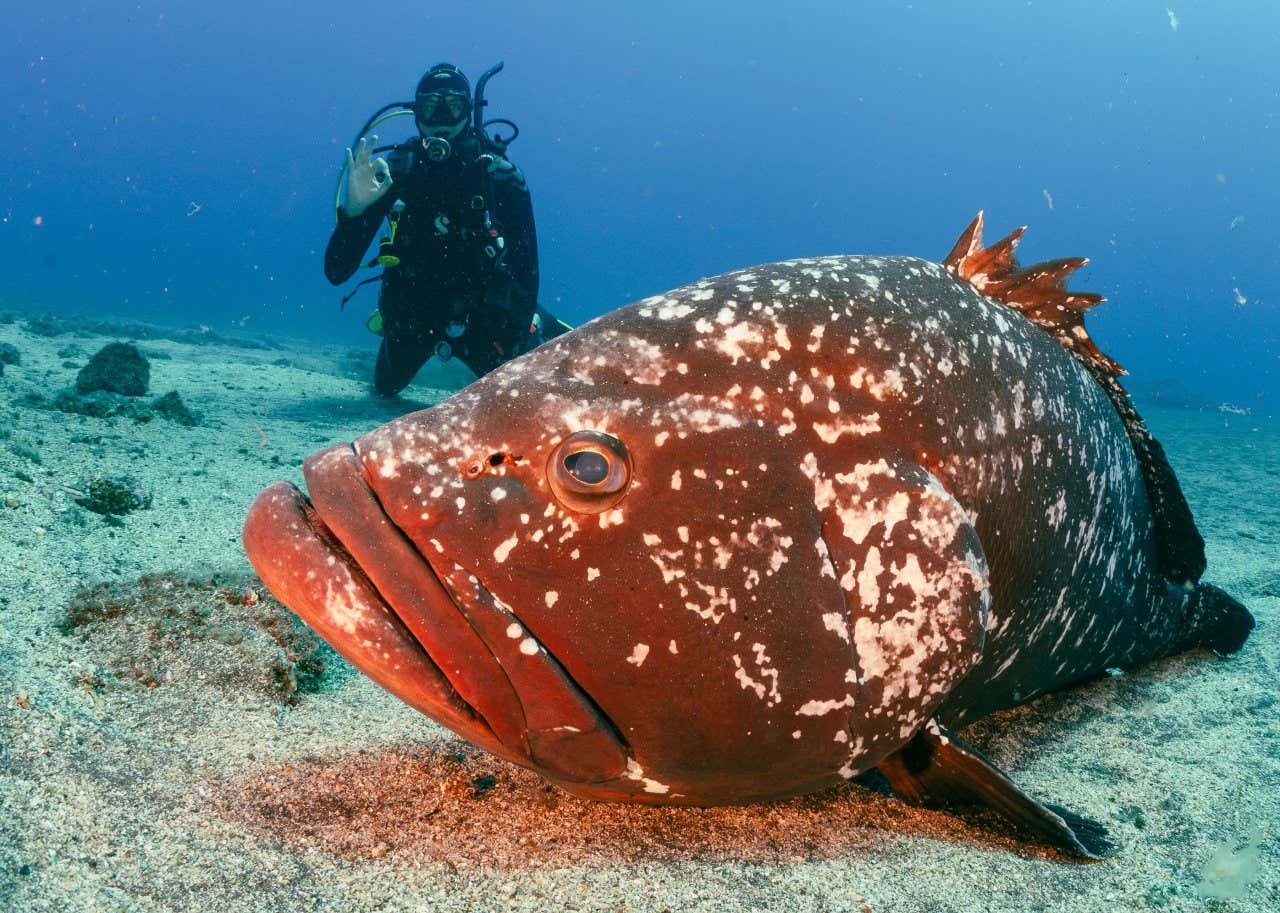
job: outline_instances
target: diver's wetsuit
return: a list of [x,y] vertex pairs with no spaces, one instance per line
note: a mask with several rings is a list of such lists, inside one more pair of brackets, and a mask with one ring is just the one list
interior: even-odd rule
[[[383,325],[383,339],[374,373],[374,390],[381,395],[393,395],[405,387],[445,337],[445,328],[452,320],[465,324],[466,330],[460,338],[447,339],[452,350],[476,375],[483,375],[536,342],[529,331],[539,292],[536,234],[530,196],[521,171],[499,156],[483,160],[479,142],[470,134],[455,143],[453,154],[440,163],[428,161],[417,139],[396,147],[387,156],[393,183],[388,192],[359,216],[347,217],[341,212],[325,253],[325,273],[331,284],[342,284],[355,273],[380,226],[398,200],[404,203],[391,249],[381,249],[400,258],[398,265],[384,267],[379,302]],[[505,244],[498,249],[495,235],[483,225],[486,211]],[[490,257],[486,246],[499,255]]]

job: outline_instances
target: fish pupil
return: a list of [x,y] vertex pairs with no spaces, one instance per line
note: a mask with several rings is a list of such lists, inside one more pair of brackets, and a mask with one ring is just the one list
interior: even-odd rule
[[573,477],[585,484],[598,484],[602,482],[608,477],[609,467],[608,460],[602,455],[596,452],[587,450],[570,454],[564,458],[564,467]]

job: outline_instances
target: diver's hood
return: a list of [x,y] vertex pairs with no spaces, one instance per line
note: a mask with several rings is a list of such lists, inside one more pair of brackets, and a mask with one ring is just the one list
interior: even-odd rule
[[[472,90],[469,80],[457,67],[447,63],[439,63],[431,68],[421,79],[416,89],[414,107],[415,121],[422,138],[439,137],[453,142],[464,132],[471,118],[474,103]],[[444,103],[437,103],[425,109],[424,102],[427,98],[445,96],[458,96],[466,102],[455,115]]]

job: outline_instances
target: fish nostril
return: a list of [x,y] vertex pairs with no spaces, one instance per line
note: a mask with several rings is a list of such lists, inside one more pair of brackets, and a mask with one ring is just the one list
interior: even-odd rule
[[515,463],[520,459],[504,452],[492,452],[486,457],[476,457],[462,465],[460,470],[463,476],[468,479],[476,479],[484,475],[491,470],[509,463]]
[[511,453],[496,450],[485,457],[476,456],[461,465],[460,472],[465,478],[474,480],[489,472],[505,465],[517,465],[522,461],[522,457]]

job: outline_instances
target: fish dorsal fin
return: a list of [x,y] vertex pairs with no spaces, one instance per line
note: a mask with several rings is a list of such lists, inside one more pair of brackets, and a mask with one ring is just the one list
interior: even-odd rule
[[1101,368],[1113,375],[1125,374],[1124,369],[1097,348],[1084,327],[1084,312],[1105,300],[1098,294],[1068,291],[1064,286],[1070,274],[1088,262],[1087,258],[1065,258],[1043,262],[1024,267],[1017,263],[1015,249],[1025,230],[1024,225],[989,247],[982,246],[983,214],[981,210],[960,237],[943,262],[944,267],[953,275],[968,282],[983,294],[1001,301],[1053,335],[1071,354],[1091,368]]
[[1088,262],[1086,258],[1066,258],[1020,267],[1013,252],[1026,227],[1021,227],[986,249],[982,244],[983,212],[979,212],[942,263],[953,276],[971,283],[980,293],[999,300],[1047,331],[1085,367],[1108,396],[1120,416],[1141,467],[1157,531],[1160,571],[1169,580],[1186,587],[1198,580],[1205,568],[1204,544],[1174,472],[1164,452],[1116,377],[1128,372],[1098,349],[1084,328],[1084,312],[1105,300],[1101,295],[1066,291],[1065,283],[1071,272]]

